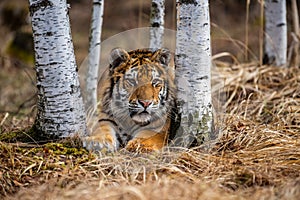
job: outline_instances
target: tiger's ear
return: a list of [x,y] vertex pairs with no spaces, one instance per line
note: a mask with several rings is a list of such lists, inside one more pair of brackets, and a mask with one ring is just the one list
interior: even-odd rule
[[171,58],[171,52],[166,48],[161,48],[163,49],[158,49],[154,54],[152,58],[152,60],[155,60],[160,63],[167,66],[169,65]]
[[119,48],[116,48],[112,50],[109,57],[109,63],[111,68],[113,69],[119,66],[123,63],[128,61],[130,58],[129,54],[123,49]]

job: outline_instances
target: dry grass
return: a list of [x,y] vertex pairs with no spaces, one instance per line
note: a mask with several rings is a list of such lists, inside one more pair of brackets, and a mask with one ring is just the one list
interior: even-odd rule
[[299,199],[300,193],[300,68],[277,68],[253,64],[228,65],[224,63],[217,63],[218,80],[224,84],[219,95],[228,97],[224,103],[226,112],[219,113],[223,121],[220,137],[212,149],[205,151],[200,148],[192,149],[167,149],[162,152],[147,154],[134,154],[123,150],[114,154],[108,155],[96,156],[81,149],[71,149],[59,144],[49,144],[41,146],[35,146],[0,143],[0,194],[7,199],[290,199]]

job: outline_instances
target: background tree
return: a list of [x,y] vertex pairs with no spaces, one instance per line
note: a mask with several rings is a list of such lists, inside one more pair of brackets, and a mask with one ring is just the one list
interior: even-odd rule
[[[292,52],[289,53],[287,59],[292,63],[289,63],[290,65],[299,66],[299,40],[300,36],[299,19],[298,8],[297,4],[297,0],[291,0],[292,16],[292,20],[293,24],[292,28],[293,32],[291,33],[292,37],[293,41],[292,39],[291,47],[293,48]],[[290,56],[293,56],[293,58],[290,58]]]
[[165,0],[152,0],[151,8],[150,21],[150,27],[151,25],[150,34],[150,48],[161,48],[163,44],[164,24],[164,20],[165,4]]
[[36,127],[41,131],[47,134],[63,137],[72,136],[76,134],[86,134],[85,115],[84,108],[80,90],[75,59],[73,46],[71,38],[67,4],[65,0],[29,0],[30,7],[30,14],[32,18],[32,25],[34,42],[35,58],[35,63],[37,79],[38,98],[37,107]]
[[265,64],[274,64],[277,66],[282,66],[286,64],[287,60],[287,31],[286,8],[286,0],[273,1],[275,0],[265,0],[264,3],[265,3],[264,7],[265,23],[264,55],[263,62]]
[[182,136],[185,140],[181,141],[186,146],[196,139],[198,144],[208,140],[211,136],[212,120],[211,85],[211,55],[210,32],[210,28],[209,5],[208,0],[193,0],[189,1],[177,0],[177,27],[175,60],[176,66],[176,76],[178,91],[178,99],[179,113],[181,117],[181,126],[178,132],[178,136]]
[[105,0],[93,0],[93,6],[91,24],[91,28],[89,45],[88,66],[86,78],[85,99],[85,106],[87,113],[89,110],[93,114],[97,109],[97,91],[98,77],[98,73],[100,58],[101,48],[100,44],[101,40],[101,35],[103,19],[104,1]]

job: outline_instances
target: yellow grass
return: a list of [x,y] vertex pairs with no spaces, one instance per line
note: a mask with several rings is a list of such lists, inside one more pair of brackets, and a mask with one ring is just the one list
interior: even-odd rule
[[290,199],[299,199],[300,195],[300,68],[281,68],[266,66],[259,66],[255,63],[232,65],[224,63],[216,63],[218,73],[216,82],[221,83],[216,90],[223,101],[217,114],[220,125],[220,136],[211,149],[207,150],[201,147],[190,149],[166,149],[161,152],[145,154],[136,154],[122,150],[114,154],[96,156],[82,149],[70,148],[70,144],[48,144],[39,146],[24,144],[11,144],[0,142],[0,194],[7,199],[143,199]]

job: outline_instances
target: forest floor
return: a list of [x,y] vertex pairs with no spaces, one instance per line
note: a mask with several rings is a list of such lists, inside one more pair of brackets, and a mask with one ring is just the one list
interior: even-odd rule
[[[0,143],[0,195],[2,199],[134,199],[290,199],[299,199],[300,191],[300,68],[281,68],[266,66],[259,66],[254,63],[234,65],[218,62],[216,68],[218,75],[217,80],[223,82],[215,91],[218,96],[226,95],[225,101],[220,103],[225,107],[217,112],[219,119],[216,123],[219,128],[219,137],[209,150],[200,147],[193,149],[166,149],[160,152],[144,154],[131,153],[124,150],[108,155],[98,155],[88,152],[80,147],[76,141],[65,141],[40,145],[33,143],[14,143],[3,137]],[[25,134],[23,127],[29,122],[21,122],[13,130],[2,115],[0,119],[2,135],[14,132],[18,135]]]
[[[77,140],[62,141],[51,143],[37,144],[29,131],[35,116],[35,74],[32,63],[20,62],[18,56],[33,62],[32,38],[13,41],[17,34],[31,36],[31,28],[27,18],[28,10],[28,0],[1,0],[0,5],[0,13],[2,18],[0,30],[0,180],[0,199],[82,199],[192,199],[299,199],[300,193],[300,68],[280,68],[269,66],[261,66],[256,63],[243,63],[230,64],[223,62],[215,62],[213,87],[216,124],[219,136],[216,141],[211,141],[210,150],[200,147],[192,149],[166,149],[160,152],[144,154],[136,154],[122,150],[116,153],[107,155],[97,155],[81,148]],[[246,7],[243,1],[217,0],[211,2],[212,46],[213,55],[224,52],[228,57],[222,61],[242,60],[248,52],[248,60],[258,60],[260,20],[259,13],[260,5],[255,1],[251,1],[249,17],[249,44],[244,44],[245,31]],[[137,27],[148,26],[150,1],[132,0],[124,1],[106,0],[103,29],[103,39],[107,39],[117,33]],[[75,0],[71,1],[70,17],[77,64],[82,62],[87,55],[91,1]],[[175,29],[175,1],[167,0],[166,21],[166,28]],[[3,11],[5,7],[13,14],[5,15]],[[19,13],[24,22],[20,24]],[[12,44],[17,45],[9,49]]]

